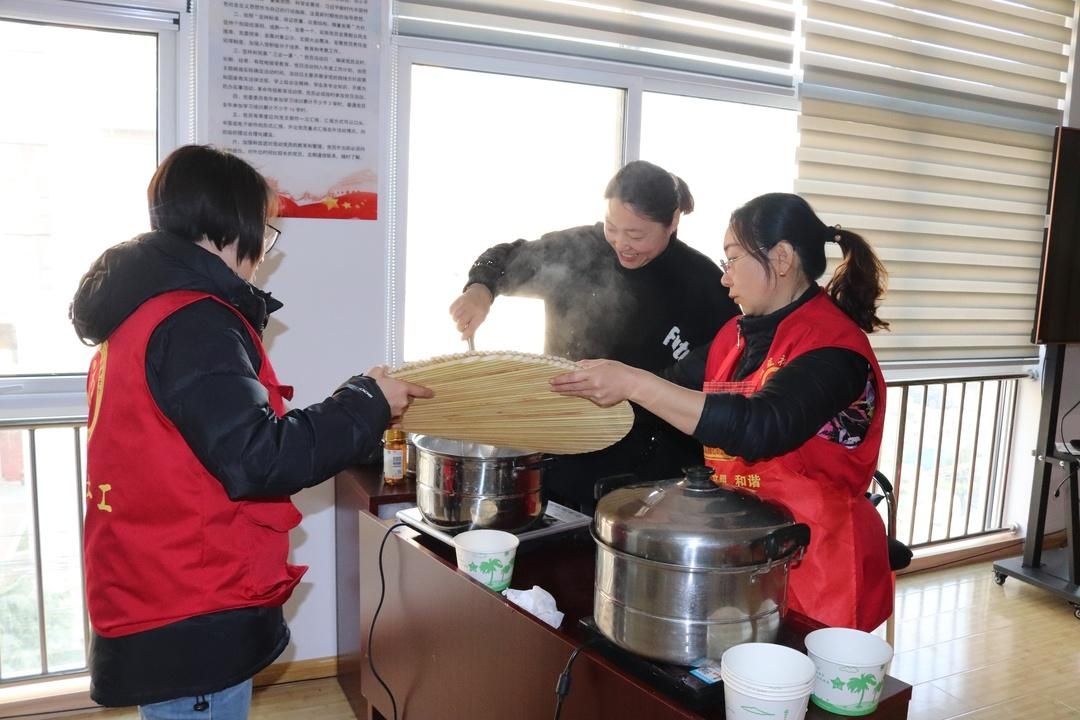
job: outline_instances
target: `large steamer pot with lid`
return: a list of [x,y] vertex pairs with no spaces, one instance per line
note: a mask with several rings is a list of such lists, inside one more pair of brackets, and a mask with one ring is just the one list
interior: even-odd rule
[[693,665],[705,658],[719,659],[726,648],[747,641],[775,642],[784,609],[790,565],[799,559],[809,542],[809,526],[796,522],[784,507],[761,500],[751,493],[718,486],[712,482],[710,468],[690,468],[685,479],[629,486],[611,492],[600,500],[592,527],[597,553],[594,593],[594,621],[602,633],[618,646],[645,657],[681,665]]
[[546,505],[542,490],[543,469],[548,460],[540,453],[416,434],[413,439],[416,449],[416,492],[418,509],[426,521],[435,526],[451,530],[479,529],[497,529],[515,532],[526,529],[543,516]]

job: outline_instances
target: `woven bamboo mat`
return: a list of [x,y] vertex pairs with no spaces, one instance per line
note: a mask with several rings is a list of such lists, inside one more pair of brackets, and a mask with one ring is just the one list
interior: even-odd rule
[[573,362],[561,358],[521,353],[493,352],[471,352],[442,356],[406,364],[391,371],[390,376],[424,385],[435,391],[435,399],[416,399],[404,416],[402,427],[409,432],[507,447],[559,454],[581,453],[602,449],[624,437],[633,423],[633,410],[626,401],[609,408],[601,408],[582,398],[559,395],[551,390],[549,382],[552,377],[577,367]]

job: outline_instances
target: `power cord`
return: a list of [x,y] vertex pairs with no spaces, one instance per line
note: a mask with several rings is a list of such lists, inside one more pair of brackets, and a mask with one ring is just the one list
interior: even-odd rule
[[572,666],[580,652],[585,648],[592,643],[591,639],[584,642],[574,649],[570,655],[563,671],[559,676],[555,690],[556,696],[556,703],[554,715],[554,720],[559,720],[565,698],[570,693]]
[[374,676],[390,698],[393,712],[393,720],[397,720],[398,714],[395,697],[387,684],[376,669],[374,661],[374,652],[373,639],[376,622],[384,602],[386,585],[383,564],[383,553],[387,541],[395,529],[406,526],[406,523],[399,522],[389,527],[380,544],[378,555],[378,566],[380,582],[380,594],[378,603],[372,619],[368,637],[368,658],[369,666]]
[[[1065,421],[1070,414],[1080,405],[1080,401],[1076,401],[1062,416],[1059,422],[1059,437],[1061,441],[1062,449],[1075,459],[1080,459],[1080,457],[1072,449],[1072,445],[1065,442],[1064,427]],[[1060,495],[1061,488],[1068,477],[1067,473],[1055,490],[1053,497],[1058,498]]]
[[1059,437],[1061,441],[1062,448],[1074,457],[1078,457],[1076,453],[1072,451],[1072,447],[1071,444],[1066,443],[1064,433],[1064,424],[1068,416],[1080,406],[1080,400],[1078,400],[1061,417],[1059,421]]

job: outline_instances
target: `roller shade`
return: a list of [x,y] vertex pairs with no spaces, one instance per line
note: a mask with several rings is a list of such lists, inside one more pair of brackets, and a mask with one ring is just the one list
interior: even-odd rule
[[889,289],[881,313],[893,330],[871,336],[882,360],[1037,358],[1037,348],[1030,343],[1050,168],[1053,128],[1062,122],[1075,0],[1029,0],[1017,3],[988,0],[808,0],[804,31],[802,106],[796,187],[825,219],[861,233],[870,240],[889,271]]
[[401,37],[418,37],[539,51],[691,73],[709,77],[724,77],[792,88],[795,15],[794,0],[686,0],[662,3],[609,0],[583,2],[572,0],[422,0],[394,3],[394,34]]

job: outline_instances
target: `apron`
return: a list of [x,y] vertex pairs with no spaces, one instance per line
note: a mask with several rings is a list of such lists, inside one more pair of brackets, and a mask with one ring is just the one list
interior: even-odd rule
[[822,292],[781,321],[768,352],[759,369],[742,381],[731,380],[743,349],[736,318],[729,322],[718,334],[711,348],[703,391],[707,393],[733,393],[748,396],[762,388],[776,371],[803,352],[825,347],[838,347],[857,351],[869,361],[874,375],[876,399],[870,428],[858,446],[850,449],[820,436],[813,437],[796,450],[780,456],[751,463],[713,447],[705,447],[705,462],[715,471],[715,482],[752,491],[763,499],[785,505],[799,521],[811,527],[811,542],[801,563],[791,570],[788,593],[788,607],[828,626],[842,626],[871,631],[892,613],[893,588],[884,523],[864,494],[875,470],[885,412],[884,379],[863,332]]
[[270,408],[281,417],[293,390],[279,382],[256,332],[237,310],[214,296],[193,291],[172,291],[147,300],[112,333],[94,358],[88,377],[89,410],[84,545],[87,604],[92,626],[100,636],[117,637],[145,631],[191,617],[237,608],[281,606],[289,597],[307,568],[288,564],[289,533],[302,519],[289,497],[231,501],[221,483],[207,471],[170,420],[159,410],[146,381],[146,352],[151,335],[165,318],[193,303],[209,297],[230,309],[242,320],[261,358],[258,380],[267,390]]

